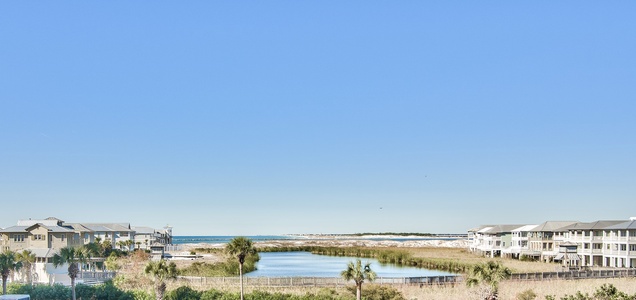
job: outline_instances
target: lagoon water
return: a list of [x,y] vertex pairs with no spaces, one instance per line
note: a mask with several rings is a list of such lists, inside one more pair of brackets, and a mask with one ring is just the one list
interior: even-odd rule
[[[346,268],[348,262],[357,260],[352,257],[337,257],[311,254],[310,252],[266,252],[259,254],[261,258],[257,265],[257,270],[246,274],[246,276],[255,277],[340,277],[340,273]],[[413,277],[434,276],[453,275],[452,273],[409,267],[403,267],[392,265],[380,264],[377,260],[373,259],[362,258],[362,263],[371,262],[371,269],[380,277]]]

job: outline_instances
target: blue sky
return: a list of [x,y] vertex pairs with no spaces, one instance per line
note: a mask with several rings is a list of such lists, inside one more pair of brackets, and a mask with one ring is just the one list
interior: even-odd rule
[[174,1],[40,2],[12,1],[0,5],[0,227],[13,226],[18,219],[54,216],[72,222],[124,222],[157,227],[174,225],[176,235],[205,235],[379,232],[462,232],[481,223],[538,223],[549,220],[625,219],[636,214],[636,30],[636,3],[629,1],[450,2],[446,1]]

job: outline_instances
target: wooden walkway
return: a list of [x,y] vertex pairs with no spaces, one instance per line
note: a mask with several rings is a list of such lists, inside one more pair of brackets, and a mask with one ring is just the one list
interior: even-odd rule
[[630,277],[636,277],[636,269],[617,269],[615,270],[587,270],[577,271],[555,272],[527,273],[518,273],[512,274],[510,280],[527,281],[557,280],[593,279],[613,278]]
[[[518,281],[570,280],[585,279],[619,278],[628,277],[636,277],[636,269],[617,269],[615,270],[591,270],[559,272],[521,273],[514,273],[509,280]],[[341,278],[337,277],[244,277],[244,286],[263,287],[334,287],[350,285],[353,282],[348,282]],[[386,277],[378,277],[373,283],[383,285],[419,285],[419,287],[437,285],[453,285],[465,282],[464,278],[461,274],[456,276],[403,277],[398,278]],[[179,279],[193,286],[210,287],[225,285],[234,285],[239,284],[239,277],[204,277],[178,276]]]
[[[244,286],[290,287],[297,287],[301,286],[310,287],[334,287],[350,285],[352,281],[348,282],[341,278],[337,277],[244,277]],[[379,277],[373,282],[376,284],[388,284],[395,285],[399,284],[436,285],[455,284],[464,280],[461,276],[431,276],[429,277],[403,277],[399,278]],[[239,284],[239,277],[201,277],[179,276],[178,279],[186,281],[191,285],[200,286],[216,286],[230,284]]]

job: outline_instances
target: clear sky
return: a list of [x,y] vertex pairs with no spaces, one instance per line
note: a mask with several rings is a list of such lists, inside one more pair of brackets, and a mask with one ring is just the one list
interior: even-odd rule
[[126,222],[153,227],[174,226],[175,235],[205,235],[384,232],[461,232],[484,223],[534,224],[549,220],[627,219],[636,213],[636,1],[116,1],[3,1],[0,7],[0,227],[14,226],[18,219],[56,217],[72,222]]

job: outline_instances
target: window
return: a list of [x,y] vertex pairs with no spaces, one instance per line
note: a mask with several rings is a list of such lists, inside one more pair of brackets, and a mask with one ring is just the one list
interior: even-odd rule
[[636,251],[636,244],[631,244],[629,245],[630,251]]
[[583,246],[584,249],[589,249],[590,248],[590,244],[588,243],[584,243]]
[[61,241],[65,241],[66,237],[65,233],[64,235],[63,233],[61,236]]
[[121,235],[119,236],[124,237],[128,237],[129,233],[128,235],[128,232],[121,232]]
[[630,230],[629,232],[629,236],[634,237],[636,237],[636,230]]
[[85,233],[84,238],[85,240],[89,240],[90,238],[89,233]]
[[35,234],[33,237],[34,240],[45,240],[45,239],[44,235],[40,234]]
[[591,246],[593,246],[593,249],[599,250],[602,249],[602,244],[599,243],[595,243]]
[[625,244],[620,244],[620,251],[626,251],[627,247],[627,245]]
[[13,237],[14,242],[24,242],[24,236],[25,238],[24,234],[14,234]]

